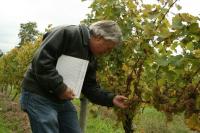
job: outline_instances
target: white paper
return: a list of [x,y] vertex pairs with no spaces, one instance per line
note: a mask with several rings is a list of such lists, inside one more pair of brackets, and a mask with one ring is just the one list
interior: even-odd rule
[[70,56],[69,56],[64,55],[60,56],[57,63],[56,68],[59,74],[63,77],[63,81],[67,86],[73,90],[76,96],[75,97],[75,98],[79,98],[80,96],[82,87],[86,72],[89,61],[88,60],[84,60],[79,58],[77,58]]

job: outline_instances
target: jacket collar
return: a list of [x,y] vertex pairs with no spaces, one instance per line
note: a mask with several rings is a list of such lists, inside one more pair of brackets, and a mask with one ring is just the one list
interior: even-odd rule
[[83,39],[83,45],[88,46],[89,44],[90,37],[89,28],[85,25],[79,25],[82,35]]

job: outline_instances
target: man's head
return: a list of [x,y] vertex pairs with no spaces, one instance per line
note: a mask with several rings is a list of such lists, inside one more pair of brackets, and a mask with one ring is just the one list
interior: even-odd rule
[[116,45],[120,44],[122,36],[122,33],[120,28],[117,24],[116,22],[109,20],[102,20],[104,21],[99,21],[90,25],[89,29],[90,29],[91,36],[90,41],[90,49],[94,55],[101,55],[105,53],[110,52]]

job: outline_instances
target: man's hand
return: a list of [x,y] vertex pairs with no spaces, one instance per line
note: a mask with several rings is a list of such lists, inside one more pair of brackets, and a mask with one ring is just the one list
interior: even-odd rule
[[113,104],[116,106],[124,109],[128,107],[127,100],[129,99],[127,97],[120,95],[116,95],[113,99]]
[[61,95],[60,96],[59,98],[63,100],[73,100],[75,97],[75,95],[72,89],[71,88],[67,88],[65,92]]

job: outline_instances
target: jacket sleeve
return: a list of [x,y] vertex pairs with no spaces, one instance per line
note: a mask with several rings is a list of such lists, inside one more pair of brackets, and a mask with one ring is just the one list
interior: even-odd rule
[[57,96],[64,92],[66,90],[67,86],[63,83],[63,79],[61,75],[59,75],[56,69],[57,60],[60,55],[61,55],[62,51],[64,48],[63,41],[64,43],[64,29],[59,29],[61,30],[56,30],[51,32],[43,41],[41,46],[36,52],[32,62],[32,68],[39,85],[41,86],[41,90],[42,89],[48,93],[49,93],[53,94]]
[[113,99],[115,95],[113,93],[103,90],[97,82],[96,79],[96,68],[89,68],[87,72],[83,87],[82,93],[92,102],[96,104],[98,104],[104,106],[112,107],[113,105]]

